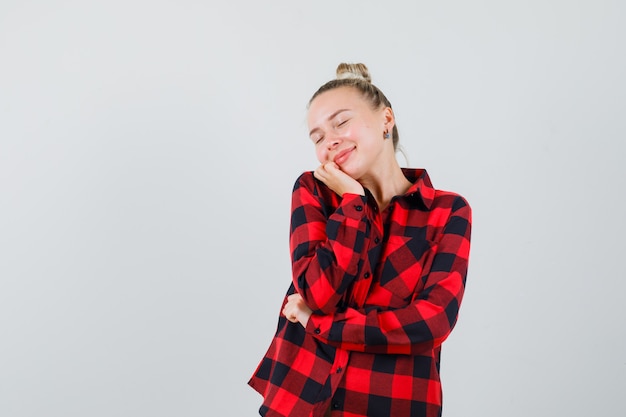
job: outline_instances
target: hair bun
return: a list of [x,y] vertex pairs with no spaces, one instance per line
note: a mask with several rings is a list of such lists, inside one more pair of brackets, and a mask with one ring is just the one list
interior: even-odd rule
[[340,63],[336,70],[336,75],[337,79],[361,79],[371,84],[371,78],[369,72],[367,68],[364,64],[360,63]]

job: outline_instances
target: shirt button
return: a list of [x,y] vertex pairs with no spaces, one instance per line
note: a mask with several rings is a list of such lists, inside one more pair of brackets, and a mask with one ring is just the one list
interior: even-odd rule
[[320,328],[316,328],[314,331],[314,333],[319,335],[321,332]]
[[338,374],[342,372],[342,368],[340,366],[338,369],[337,367],[336,373]]
[[364,275],[364,279],[365,277],[366,279],[370,277],[370,273],[368,272],[367,271]]
[[333,401],[332,406],[334,409],[339,409],[340,405],[338,402],[334,402]]
[[355,206],[355,209],[358,211],[362,211],[363,209],[363,207],[359,205]]
[[374,240],[375,244],[377,244],[381,241],[380,240],[377,236]]

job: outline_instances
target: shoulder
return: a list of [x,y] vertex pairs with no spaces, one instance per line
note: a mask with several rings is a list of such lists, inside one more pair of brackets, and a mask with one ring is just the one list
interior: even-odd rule
[[305,171],[298,176],[294,183],[293,192],[302,187],[311,188],[317,185],[318,180],[316,180],[314,176],[313,171]]
[[334,192],[327,186],[322,182],[315,177],[313,171],[305,171],[297,177],[293,187],[293,193],[302,192],[309,193],[321,198],[327,198],[331,196]]
[[451,191],[443,190],[435,190],[435,194],[433,204],[433,206],[438,207],[445,207],[450,208],[453,212],[464,208],[471,210],[470,205],[466,198],[459,194]]
[[411,196],[417,195],[421,196],[423,203],[428,210],[433,210],[443,212],[453,212],[464,209],[471,210],[468,201],[461,195],[455,192],[434,188],[427,170],[423,168],[403,168],[403,172],[406,178],[414,184],[409,190]]
[[431,207],[431,211],[439,221],[441,225],[445,224],[446,233],[452,233],[461,235],[465,235],[468,230],[470,230],[472,222],[472,211],[470,205],[465,197],[455,192],[440,190],[436,190],[434,200]]
[[311,204],[323,206],[330,208],[338,206],[341,198],[322,182],[315,178],[313,171],[306,171],[298,176],[293,186],[292,197],[293,204],[299,205],[306,204]]
[[293,186],[292,193],[295,196],[304,194],[317,197],[321,196],[323,188],[327,188],[321,181],[317,180],[314,176],[313,171],[305,171],[297,177]]

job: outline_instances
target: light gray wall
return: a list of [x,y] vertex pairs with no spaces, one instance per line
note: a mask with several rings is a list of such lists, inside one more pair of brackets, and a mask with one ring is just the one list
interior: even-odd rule
[[317,165],[306,135],[305,104],[316,88],[331,77],[339,61],[367,63],[375,81],[392,101],[411,166],[427,167],[436,187],[461,192],[474,208],[473,246],[467,290],[458,325],[444,347],[442,369],[446,416],[623,416],[626,381],[624,218],[626,112],[625,3],[621,1],[313,1],[52,1],[4,0],[0,5],[0,411],[2,417],[254,416],[262,399],[245,384],[270,342],[283,293],[289,284],[288,231],[290,190],[298,174]]

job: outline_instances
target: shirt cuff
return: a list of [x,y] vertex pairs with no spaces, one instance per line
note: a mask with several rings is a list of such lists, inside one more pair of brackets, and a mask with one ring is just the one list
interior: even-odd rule
[[326,340],[326,337],[322,335],[327,335],[332,324],[332,319],[328,316],[322,315],[312,314],[309,319],[305,331],[313,336],[322,340]]
[[341,206],[344,216],[355,219],[360,219],[364,217],[365,213],[365,209],[367,200],[366,196],[358,194],[346,193],[342,196]]

